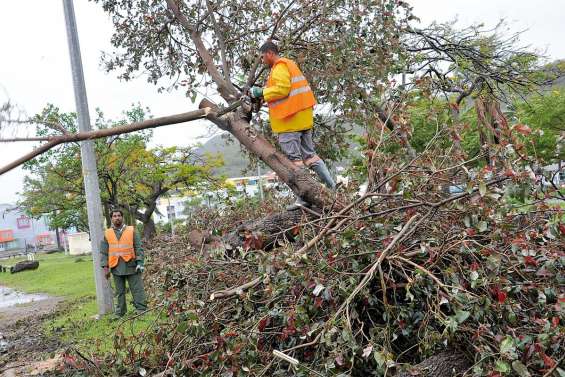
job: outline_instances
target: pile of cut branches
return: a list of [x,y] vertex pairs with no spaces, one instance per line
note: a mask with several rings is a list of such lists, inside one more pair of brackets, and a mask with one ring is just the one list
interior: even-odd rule
[[[115,352],[107,357],[109,367],[123,375],[138,373],[139,367],[159,375],[264,376],[392,375],[403,372],[442,376],[454,373],[493,376],[511,374],[523,376],[561,373],[565,297],[563,275],[565,228],[563,202],[557,191],[543,192],[535,185],[527,164],[505,155],[505,165],[494,168],[458,161],[432,146],[411,162],[403,162],[392,155],[373,153],[373,166],[386,166],[368,192],[360,194],[357,187],[341,187],[339,195],[348,205],[317,217],[306,211],[298,227],[285,232],[271,250],[260,250],[253,241],[236,250],[223,250],[220,239],[238,224],[281,207],[275,199],[260,206],[236,207],[223,211],[221,216],[208,209],[195,216],[179,236],[158,238],[147,251],[150,259],[146,280],[158,318],[154,330],[134,339],[119,335]],[[219,238],[215,248],[203,250],[190,241],[195,229]],[[450,194],[454,187],[462,192]]]

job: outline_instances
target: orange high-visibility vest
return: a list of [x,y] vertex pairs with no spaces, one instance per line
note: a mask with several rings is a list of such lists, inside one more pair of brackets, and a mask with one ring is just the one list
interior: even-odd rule
[[[275,63],[271,70],[272,71],[277,64],[285,64],[289,70],[291,81],[291,88],[288,96],[284,98],[275,100],[268,102],[269,110],[271,117],[278,119],[282,119],[306,109],[314,106],[316,102],[314,95],[307,80],[294,61],[286,58],[281,58],[275,62]],[[266,87],[274,86],[275,84],[270,74],[269,76]]]
[[135,258],[134,243],[134,226],[127,226],[121,235],[119,241],[117,238],[114,229],[110,228],[105,231],[105,237],[109,245],[108,256],[108,264],[110,268],[117,266],[120,257],[126,262],[127,262]]

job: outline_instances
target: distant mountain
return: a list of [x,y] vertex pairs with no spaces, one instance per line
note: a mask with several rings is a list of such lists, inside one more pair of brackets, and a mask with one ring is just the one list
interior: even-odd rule
[[197,148],[197,152],[201,155],[210,154],[214,155],[219,154],[223,157],[224,165],[214,171],[218,175],[224,175],[228,177],[237,177],[253,174],[246,173],[245,170],[248,164],[248,160],[241,151],[239,142],[232,137],[228,138],[226,134],[218,134],[213,137],[203,144],[201,147]]
[[[236,177],[253,175],[257,174],[254,172],[246,171],[248,164],[248,159],[242,151],[239,142],[228,133],[222,133],[214,136],[204,143],[201,147],[197,148],[197,152],[201,155],[208,154],[219,154],[223,156],[224,166],[215,170],[216,175],[224,175],[227,177]],[[357,135],[361,135],[364,133],[364,129],[359,126],[354,126],[352,133]],[[340,165],[345,166],[349,164],[349,158],[344,161],[341,161]],[[270,171],[270,169],[266,169],[261,173],[264,174]],[[350,146],[355,147],[356,143],[352,142]]]

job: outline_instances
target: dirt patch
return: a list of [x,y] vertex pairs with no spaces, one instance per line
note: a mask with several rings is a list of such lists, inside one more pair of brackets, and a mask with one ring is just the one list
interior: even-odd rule
[[7,345],[5,352],[0,353],[0,376],[13,376],[28,375],[29,368],[43,363],[54,356],[63,346],[59,340],[48,336],[44,333],[43,322],[54,315],[63,299],[56,297],[49,297],[41,300],[5,308],[0,308],[0,331]]
[[63,298],[53,297],[47,297],[47,298],[40,300],[4,308],[0,308],[0,333],[5,333],[9,327],[13,327],[13,325],[20,321],[32,322],[37,320],[37,317],[41,317],[50,314],[54,312],[58,304],[62,302]]

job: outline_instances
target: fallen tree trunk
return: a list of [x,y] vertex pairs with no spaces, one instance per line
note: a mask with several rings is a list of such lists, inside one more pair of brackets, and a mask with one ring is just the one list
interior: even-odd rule
[[246,221],[237,226],[229,233],[223,237],[211,236],[195,229],[189,233],[189,242],[194,249],[207,253],[211,250],[221,248],[229,251],[241,248],[245,250],[254,250],[258,249],[269,250],[284,242],[293,241],[298,231],[298,225],[304,220],[309,221],[317,217],[315,210],[296,210],[275,213],[258,220]]
[[295,194],[314,206],[320,208],[330,205],[333,201],[330,192],[319,182],[315,180],[307,169],[296,167],[283,153],[279,152],[276,148],[254,129],[246,119],[247,114],[245,109],[239,109],[224,116],[218,116],[219,109],[217,105],[206,99],[199,104],[200,109],[210,108],[213,110],[208,113],[207,118],[222,129],[231,133],[241,144],[258,157],[273,170],[284,183],[286,183]]
[[414,376],[429,377],[448,377],[461,376],[472,367],[472,364],[464,354],[458,351],[444,351],[425,360],[414,366],[408,371],[402,372],[396,375],[396,377],[410,377]]
[[26,270],[33,270],[37,269],[39,265],[39,261],[22,261],[11,267],[10,270],[11,273],[15,273],[20,272]]
[[297,233],[297,226],[303,218],[309,219],[315,217],[312,214],[298,210],[275,213],[263,218],[258,220],[245,222],[239,226],[223,238],[226,249],[230,250],[239,247],[246,249],[270,249],[276,246],[278,242],[293,241],[294,237]]
[[230,132],[242,145],[257,156],[277,174],[280,180],[287,184],[296,196],[300,197],[313,206],[316,210],[294,210],[271,214],[264,218],[243,223],[220,240],[216,237],[207,238],[200,235],[193,235],[191,245],[196,248],[202,248],[204,252],[217,247],[221,243],[226,250],[234,250],[241,246],[244,250],[253,249],[271,249],[279,240],[292,239],[292,231],[304,216],[309,219],[313,218],[326,207],[332,206],[338,210],[342,207],[340,203],[335,201],[331,192],[313,177],[307,169],[296,166],[261,135],[257,133],[246,119],[248,109],[243,108],[220,117],[221,112],[217,105],[206,99],[199,104],[200,109],[210,108],[207,118],[223,130]]

